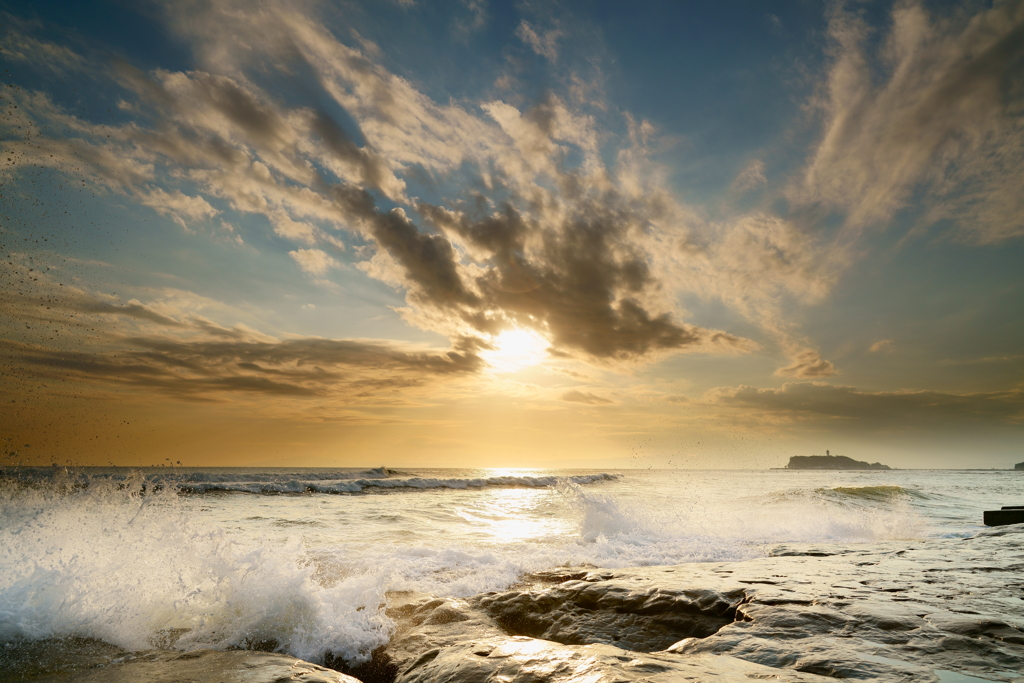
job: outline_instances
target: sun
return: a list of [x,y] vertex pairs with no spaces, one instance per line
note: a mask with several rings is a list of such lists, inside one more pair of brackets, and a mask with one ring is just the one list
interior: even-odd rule
[[493,349],[482,352],[481,355],[494,372],[503,373],[515,372],[538,364],[545,360],[549,342],[537,332],[527,329],[516,328],[501,332],[492,341]]

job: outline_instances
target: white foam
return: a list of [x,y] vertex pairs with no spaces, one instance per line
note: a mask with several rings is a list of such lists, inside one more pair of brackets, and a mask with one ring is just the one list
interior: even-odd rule
[[130,649],[146,649],[156,644],[161,634],[177,629],[188,629],[175,646],[184,648],[245,646],[249,642],[276,640],[282,649],[304,659],[319,659],[328,651],[356,661],[387,640],[390,623],[376,608],[383,600],[385,586],[370,573],[346,578],[324,587],[315,580],[315,569],[298,540],[281,545],[240,543],[217,527],[196,523],[188,507],[170,491],[141,494],[141,480],[128,479],[122,489],[110,482],[95,482],[87,488],[67,493],[53,490],[2,492],[0,541],[0,640],[72,636],[92,637]]

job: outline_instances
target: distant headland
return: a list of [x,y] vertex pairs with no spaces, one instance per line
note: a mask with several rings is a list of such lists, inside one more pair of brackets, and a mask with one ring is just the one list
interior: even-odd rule
[[1016,463],[1014,469],[1020,471],[1024,471],[1024,462]]
[[791,457],[786,469],[841,470],[890,470],[889,466],[878,463],[869,463],[855,460],[846,456],[838,455],[831,455],[828,450],[825,455],[797,456]]

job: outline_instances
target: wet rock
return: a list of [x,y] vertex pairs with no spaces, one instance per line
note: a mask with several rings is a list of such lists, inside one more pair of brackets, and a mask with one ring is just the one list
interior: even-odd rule
[[[744,633],[730,632],[726,637],[703,643],[698,640],[687,640],[670,647],[669,652],[685,655],[710,654],[726,654],[779,670],[793,670],[835,678],[873,680],[911,680],[932,681],[929,668],[908,661],[877,656],[872,653],[880,648],[869,648],[863,651],[848,639],[824,636],[811,636],[783,638],[761,635],[747,624]],[[917,674],[918,678],[907,678],[911,674]]]
[[766,680],[788,681],[794,683],[820,683],[829,679],[794,671],[781,671],[728,656],[704,655],[685,657],[669,654],[642,654],[604,645],[571,646],[525,637],[500,637],[467,642],[450,647],[428,651],[399,676],[396,683],[479,683],[483,681],[499,681],[503,683],[627,683],[633,681],[648,683],[674,683],[685,681],[733,683],[737,681]]
[[[386,614],[396,622],[396,631],[382,654],[396,673],[405,670],[425,653],[458,644],[469,640],[505,635],[504,631],[487,615],[471,607],[467,601],[453,598],[443,599],[416,593],[391,593]],[[363,676],[359,677],[368,683],[373,683]]]
[[[526,587],[459,600],[418,599],[396,609],[407,616],[393,643],[402,665],[397,679],[402,683],[487,680],[518,681],[562,680],[627,681],[645,677],[649,680],[715,680],[740,661],[763,668],[735,675],[732,680],[767,676],[783,680],[841,679],[935,683],[970,679],[1024,683],[1024,582],[1019,577],[1024,561],[1024,528],[1016,533],[983,533],[974,538],[913,542],[891,542],[832,549],[827,555],[814,547],[789,546],[767,557],[744,562],[605,570],[559,569],[525,580]],[[634,659],[650,669],[640,677],[640,665],[625,666]]]
[[[869,680],[938,681],[937,671],[954,672],[992,681],[1019,681],[1024,667],[1022,589],[1016,570],[1024,554],[1019,534],[1014,541],[989,534],[972,539],[922,542],[893,551],[884,543],[827,557],[792,554],[731,565],[730,577],[737,582],[768,573],[778,579],[793,577],[800,581],[798,596],[814,595],[810,603],[788,601],[786,582],[750,585],[749,602],[737,608],[737,621],[704,639],[691,638],[670,646],[669,651],[684,654],[727,654],[766,665],[836,677]],[[706,572],[708,582],[721,574]],[[694,566],[690,581],[702,571]]]
[[20,641],[0,642],[0,681],[6,683],[25,680],[37,681],[52,677],[105,666],[118,659],[129,656],[130,652],[99,640],[76,637]]
[[516,590],[479,596],[470,603],[489,616],[508,634],[528,636],[565,644],[585,644],[602,643],[639,652],[649,652],[661,650],[683,638],[708,636],[734,620],[737,606],[747,597],[742,589],[723,592],[700,589],[679,589],[651,586],[636,587],[611,580],[569,580],[549,589],[524,591]]
[[840,611],[819,605],[764,605],[754,603],[742,606],[737,616],[744,621],[756,622],[760,630],[766,632],[777,631],[778,636],[783,637],[795,633],[833,632],[840,633],[850,630],[853,625],[858,623],[856,619],[846,616]]
[[942,612],[936,612],[926,615],[927,622],[939,629],[952,633],[972,637],[987,636],[1002,641],[1019,645],[1024,645],[1024,633],[1001,620],[980,616]]
[[360,683],[357,679],[289,656],[267,652],[198,650],[190,652],[151,651],[133,654],[86,672],[31,679],[35,683],[159,683]]
[[370,658],[366,661],[355,664],[350,663],[342,657],[337,657],[333,653],[329,653],[325,656],[324,665],[329,668],[350,676],[364,683],[392,683],[400,669],[400,664],[394,660],[385,647],[379,647],[371,652]]
[[554,584],[561,583],[572,580],[580,580],[586,578],[591,570],[584,568],[560,568],[535,572],[524,577],[524,583],[534,582],[544,584]]

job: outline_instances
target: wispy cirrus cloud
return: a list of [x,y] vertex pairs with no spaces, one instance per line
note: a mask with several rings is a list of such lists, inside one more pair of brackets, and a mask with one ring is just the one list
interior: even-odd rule
[[516,35],[525,43],[530,46],[535,53],[545,58],[552,63],[556,62],[558,58],[557,40],[565,34],[557,28],[546,31],[539,30],[524,19],[516,30]]
[[789,190],[790,199],[845,211],[847,224],[855,229],[887,222],[901,209],[922,201],[924,226],[946,219],[954,220],[963,239],[993,244],[1024,235],[1024,201],[1019,189],[1024,180],[1024,126],[1021,119],[1021,75],[1024,71],[1024,1],[1002,2],[973,14],[955,11],[944,16],[931,15],[920,1],[897,2],[880,53],[868,48],[873,29],[859,16],[840,4],[833,8],[829,24],[833,61],[819,105],[825,117],[824,135],[799,179]]
[[893,346],[893,341],[890,339],[882,339],[873,343],[868,350],[872,353],[882,353],[891,351]]
[[66,46],[35,37],[31,34],[40,27],[38,23],[17,17],[7,12],[0,12],[0,19],[4,26],[4,33],[2,57],[13,62],[31,63],[35,68],[43,68],[56,74],[63,75],[70,72],[81,72],[90,70],[89,62],[78,52]]
[[765,174],[765,164],[763,160],[757,159],[753,159],[743,168],[733,181],[733,187],[740,191],[749,190],[768,183]]
[[462,0],[462,3],[468,13],[468,17],[459,19],[455,23],[454,27],[457,32],[466,33],[477,31],[484,27],[487,21],[487,6],[488,4],[486,0]]
[[804,304],[814,304],[825,300],[851,259],[847,248],[816,237],[801,229],[794,222],[769,214],[756,212],[714,225],[716,235],[701,248],[689,251],[683,259],[669,251],[662,251],[659,256],[666,278],[686,278],[686,283],[679,286],[719,299],[757,325],[777,344],[790,363],[776,370],[776,375],[800,378],[819,378],[834,375],[837,371],[832,362],[822,358],[786,316],[781,302],[788,300]]
[[588,405],[609,405],[615,403],[611,400],[588,392],[584,392],[577,390],[571,390],[564,393],[560,396],[561,400],[571,402],[580,403]]

